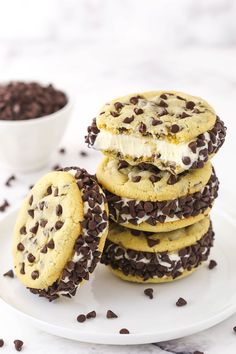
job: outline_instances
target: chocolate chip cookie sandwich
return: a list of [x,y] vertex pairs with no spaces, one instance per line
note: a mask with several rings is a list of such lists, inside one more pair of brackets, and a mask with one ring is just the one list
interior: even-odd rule
[[104,188],[109,206],[109,210],[110,218],[116,222],[126,227],[151,232],[163,232],[170,231],[190,225],[204,218],[210,211],[217,196],[219,183],[214,170],[210,162],[207,162],[202,169],[193,170],[178,175],[174,175],[167,171],[163,171],[152,165],[145,163],[141,163],[135,166],[130,165],[125,161],[120,161],[110,157],[105,157],[97,168],[97,179]]
[[163,234],[155,233],[154,234],[135,230],[130,230],[115,223],[111,223],[102,258],[102,262],[110,268],[115,275],[124,280],[132,282],[145,283],[153,283],[168,282],[185,277],[195,271],[203,262],[207,260],[212,246],[213,246],[214,234],[211,224],[210,219],[207,217],[192,225],[187,227]]
[[93,272],[100,259],[108,229],[108,210],[105,196],[95,177],[90,175],[83,169],[73,167],[49,173],[40,179],[31,190],[23,203],[16,221],[14,232],[13,252],[15,273],[21,282],[34,293],[51,301],[61,296],[71,297],[75,295],[77,289],[85,280],[89,280],[89,274]]
[[162,170],[168,170],[175,174],[192,169],[202,168],[205,162],[217,152],[224,142],[225,138],[226,129],[223,123],[209,104],[201,98],[189,95],[184,93],[172,91],[155,91],[138,94],[132,94],[113,100],[102,107],[98,115],[94,120],[91,126],[89,126],[86,141],[89,146],[101,151],[105,154],[120,160],[124,160],[132,165],[136,165],[142,162],[153,164]]

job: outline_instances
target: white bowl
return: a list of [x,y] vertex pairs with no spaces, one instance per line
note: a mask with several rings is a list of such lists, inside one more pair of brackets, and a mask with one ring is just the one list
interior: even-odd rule
[[67,93],[66,94],[68,102],[63,108],[56,112],[49,115],[38,118],[13,121],[15,120],[0,120],[0,164],[14,171],[23,172],[30,172],[41,169],[48,164],[50,156],[58,145],[66,129],[72,110],[72,104],[71,99]]

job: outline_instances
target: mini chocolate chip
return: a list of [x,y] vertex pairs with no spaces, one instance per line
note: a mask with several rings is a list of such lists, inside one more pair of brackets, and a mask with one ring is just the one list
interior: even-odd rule
[[164,123],[160,120],[153,118],[152,122],[152,126],[156,126],[161,124]]
[[108,310],[106,314],[106,316],[108,319],[117,318],[119,317],[113,312],[114,311]]
[[123,121],[123,123],[130,124],[132,121],[133,123],[134,117],[135,116],[130,116],[132,117],[126,117]]
[[29,200],[29,205],[31,206],[33,202],[33,196],[32,194]]
[[168,98],[166,94],[161,94],[160,97],[161,98],[166,100]]
[[139,108],[134,108],[134,111],[136,115],[139,115],[144,113],[143,109]]
[[129,165],[126,161],[122,160],[121,159],[118,163],[118,170],[125,168],[127,168]]
[[26,235],[27,231],[26,230],[26,226],[22,226],[20,229],[20,234],[22,235]]
[[193,153],[196,153],[197,145],[196,141],[193,141],[189,143],[188,146]]
[[139,98],[137,97],[131,97],[130,99],[130,103],[136,105],[138,102]]
[[59,203],[56,207],[56,215],[59,216],[62,214],[63,210],[61,205]]
[[153,247],[159,244],[160,243],[160,239],[154,239],[148,238],[146,239],[149,247]]
[[33,263],[35,261],[35,257],[30,253],[31,254],[28,254],[27,258],[30,263]]
[[119,102],[115,102],[114,105],[115,109],[118,111],[120,111],[122,109],[123,105],[123,104]]
[[24,275],[25,273],[25,263],[23,262],[21,266],[20,273]]
[[161,180],[161,178],[155,175],[151,175],[149,178],[149,180],[153,183],[155,183]]
[[119,113],[114,111],[110,111],[110,114],[114,117],[118,117],[119,115]]
[[39,225],[43,228],[47,225],[48,221],[49,220],[43,219],[41,221],[40,219]]
[[77,316],[77,321],[81,323],[85,322],[86,320],[86,316],[83,314],[81,314]]
[[166,108],[168,107],[168,105],[165,101],[161,100],[158,104],[158,106]]
[[18,243],[17,248],[18,251],[24,251],[25,248],[23,244],[22,243]]
[[5,277],[15,278],[14,277],[14,273],[12,269],[11,269],[2,275]]
[[48,195],[52,194],[52,186],[48,186],[47,191],[46,189],[47,195]]
[[14,343],[16,351],[21,351],[24,343],[23,342],[23,341],[17,339],[13,341],[15,342]]
[[168,186],[169,185],[172,185],[178,182],[179,178],[177,175],[171,174],[167,181]]
[[136,183],[140,182],[141,178],[141,176],[132,176],[132,182]]
[[64,224],[64,222],[60,221],[59,219],[55,224],[55,229],[57,230],[61,229]]
[[35,270],[37,271],[34,271],[31,273],[31,277],[33,280],[37,280],[35,279],[39,278],[39,271]]
[[86,316],[87,319],[96,318],[96,311],[93,311],[89,312]]
[[175,133],[179,132],[180,128],[179,125],[175,124],[173,124],[170,128],[171,133]]
[[184,299],[180,297],[177,301],[176,304],[177,307],[181,307],[186,305],[187,303],[188,302]]
[[34,218],[34,209],[29,209],[28,212],[29,215],[33,218]]
[[146,133],[147,128],[145,124],[142,122],[141,123],[139,127],[139,132],[142,134]]
[[193,101],[189,101],[187,102],[186,103],[186,108],[190,110],[193,110],[194,106],[195,108],[195,103]]
[[128,329],[124,328],[123,328],[118,332],[121,334],[129,334],[130,333]]
[[150,298],[151,299],[153,299],[153,289],[152,288],[148,288],[144,290],[144,294]]
[[39,251],[42,253],[47,253],[47,247],[45,244],[42,249]]
[[51,249],[54,249],[55,245],[53,239],[52,239],[47,243],[47,247]]
[[208,267],[210,270],[211,270],[217,266],[217,262],[214,260],[210,260]]
[[189,165],[191,162],[191,161],[190,157],[186,156],[185,155],[182,159],[182,161],[185,165]]
[[4,345],[4,340],[2,339],[0,339],[0,347],[3,347]]
[[145,212],[148,213],[152,212],[154,208],[153,203],[149,201],[145,201],[147,202],[144,202],[143,207]]
[[180,116],[181,119],[186,118],[192,116],[186,113],[187,112],[182,112]]
[[65,154],[66,153],[66,149],[64,148],[60,148],[59,151],[60,154]]
[[38,230],[39,225],[38,221],[33,227],[29,229],[30,232],[34,234],[36,234]]

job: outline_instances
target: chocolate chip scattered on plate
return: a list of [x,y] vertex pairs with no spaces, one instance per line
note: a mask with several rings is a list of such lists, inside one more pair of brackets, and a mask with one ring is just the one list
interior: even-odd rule
[[88,156],[88,153],[85,151],[82,150],[79,152],[80,156],[84,157]]
[[15,278],[14,277],[14,273],[12,269],[11,269],[2,275],[5,277]]
[[0,212],[5,212],[5,210],[8,209],[6,208],[10,206],[9,202],[5,199],[4,201],[0,206]]
[[187,303],[187,301],[183,298],[181,297],[177,300],[176,305],[177,307],[181,307],[186,305]]
[[11,175],[6,181],[5,184],[7,187],[11,187],[12,186],[12,182],[16,180],[16,179],[15,175]]
[[117,318],[119,317],[113,312],[114,311],[109,310],[108,309],[106,316],[108,319]]
[[23,342],[23,341],[16,339],[18,340],[14,340],[14,343],[16,351],[21,351],[24,343]]
[[152,288],[148,288],[144,290],[144,294],[151,299],[153,299],[153,289]]
[[129,334],[130,333],[128,329],[124,328],[123,328],[118,332],[121,334]]
[[83,314],[81,314],[77,316],[77,321],[81,323],[85,322],[86,320],[86,316]]
[[96,311],[92,310],[94,311],[89,311],[91,312],[87,313],[86,318],[89,319],[97,317],[96,316]]
[[217,266],[217,262],[216,261],[212,259],[213,260],[210,260],[208,267],[210,270],[211,270]]
[[4,340],[2,339],[0,339],[0,348],[4,346]]

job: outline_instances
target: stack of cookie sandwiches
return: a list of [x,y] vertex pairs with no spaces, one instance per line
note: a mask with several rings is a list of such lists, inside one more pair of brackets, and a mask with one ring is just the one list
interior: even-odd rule
[[105,104],[88,129],[86,141],[89,146],[101,151],[105,155],[97,170],[97,180],[104,188],[109,208],[110,228],[101,261],[110,268],[116,275],[125,280],[136,282],[147,282],[154,283],[171,281],[190,274],[206,261],[213,245],[214,235],[209,215],[218,194],[219,182],[210,161],[225,141],[226,128],[211,106],[201,98],[174,91],[156,91],[144,93],[128,95]]

